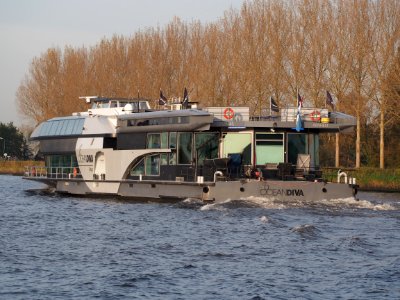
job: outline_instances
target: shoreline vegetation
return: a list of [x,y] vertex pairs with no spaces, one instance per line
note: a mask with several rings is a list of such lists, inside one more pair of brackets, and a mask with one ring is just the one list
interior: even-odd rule
[[[359,186],[361,191],[397,192],[400,192],[400,169],[384,169],[363,167],[358,169],[353,169],[343,168],[339,170],[347,173],[348,177],[355,177]],[[44,161],[0,161],[0,174],[4,174],[18,176],[22,176],[24,173],[24,168],[28,166],[44,166]],[[338,168],[323,168],[324,179],[331,181],[337,181]]]

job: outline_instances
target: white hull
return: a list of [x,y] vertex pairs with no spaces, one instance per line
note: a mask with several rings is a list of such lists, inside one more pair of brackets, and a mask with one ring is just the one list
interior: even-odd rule
[[[250,179],[234,181],[224,181],[197,183],[187,182],[134,180],[114,181],[104,181],[100,180],[86,181],[75,179],[66,179],[54,181],[57,192],[75,195],[104,195],[143,199],[178,200],[189,198],[193,198],[209,202],[222,202],[231,199],[231,200],[248,199],[254,197],[282,201],[304,201],[309,202],[342,198],[355,197],[357,193],[357,187],[351,184],[302,181],[291,181],[269,180],[263,181]],[[51,185],[46,179],[37,179],[35,179]],[[26,179],[36,180],[31,177]]]

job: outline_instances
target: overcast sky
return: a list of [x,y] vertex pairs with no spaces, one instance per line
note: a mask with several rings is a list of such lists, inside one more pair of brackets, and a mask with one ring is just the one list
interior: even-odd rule
[[67,45],[78,47],[95,45],[104,37],[110,37],[114,34],[129,36],[138,30],[150,27],[163,26],[172,20],[175,15],[185,21],[199,20],[203,23],[215,21],[222,17],[225,11],[231,8],[239,9],[244,0],[101,0],[0,0],[0,122],[5,123],[12,121],[17,126],[24,123],[15,104],[15,98],[16,90],[27,73],[32,59],[39,56],[51,47],[58,47],[62,49]]

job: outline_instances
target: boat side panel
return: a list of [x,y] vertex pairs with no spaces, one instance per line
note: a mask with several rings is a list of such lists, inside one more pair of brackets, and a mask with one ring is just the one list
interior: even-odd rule
[[169,184],[164,182],[156,183],[155,182],[149,183],[143,182],[130,182],[121,183],[118,193],[119,196],[129,197],[150,198],[156,199],[161,198],[166,198],[182,199],[191,198],[202,199],[203,195],[203,186],[194,184],[181,184],[175,183]]
[[215,187],[211,187],[206,197],[217,202],[225,201],[228,199],[245,199],[251,197],[257,197],[282,201],[294,201],[311,202],[315,201],[354,197],[354,191],[351,185],[344,184],[304,181],[259,181],[254,180],[250,181],[236,181],[216,182]]

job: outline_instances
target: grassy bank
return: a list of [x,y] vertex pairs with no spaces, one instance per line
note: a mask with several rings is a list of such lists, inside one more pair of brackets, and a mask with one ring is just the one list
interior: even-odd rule
[[44,162],[38,161],[0,161],[0,174],[22,175],[23,175],[24,171],[24,167],[29,166],[44,166]]
[[[361,190],[370,191],[400,192],[400,169],[387,169],[371,168],[349,169],[344,169],[343,167],[342,171],[346,172],[349,177],[355,177],[359,186]],[[324,169],[324,178],[330,181],[336,181],[338,169],[331,168]]]

